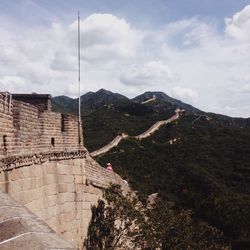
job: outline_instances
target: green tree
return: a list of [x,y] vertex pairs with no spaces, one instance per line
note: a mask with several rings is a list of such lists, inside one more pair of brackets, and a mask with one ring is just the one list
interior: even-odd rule
[[87,249],[96,250],[108,249],[112,249],[112,245],[114,240],[114,228],[115,218],[113,213],[109,213],[110,211],[105,208],[105,204],[104,201],[99,199],[98,202],[97,206],[92,206],[91,211],[92,209],[92,215],[91,220],[89,224],[87,237],[84,243],[84,244]]
[[85,244],[87,250],[122,249],[194,249],[230,249],[223,236],[222,232],[202,221],[192,219],[192,212],[189,210],[178,210],[171,204],[158,198],[150,202],[146,199],[140,199],[133,193],[124,194],[119,186],[113,185],[104,191],[104,199],[107,201],[99,200],[97,206],[92,206],[92,217],[89,225],[87,238]]

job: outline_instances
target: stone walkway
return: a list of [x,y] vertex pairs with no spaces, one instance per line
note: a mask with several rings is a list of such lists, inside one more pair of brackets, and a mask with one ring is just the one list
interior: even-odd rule
[[0,249],[3,250],[24,249],[28,250],[41,249],[75,249],[72,245],[59,237],[49,226],[26,208],[17,202],[4,192],[0,190]]
[[[130,136],[133,138],[140,140],[146,138],[150,136],[157,131],[160,127],[164,125],[172,122],[180,117],[180,113],[184,111],[185,110],[176,109],[175,111],[175,115],[166,120],[159,121],[157,122],[146,131],[141,134],[137,136]],[[90,153],[91,156],[94,157],[98,156],[107,152],[111,149],[119,144],[121,140],[128,137],[129,135],[122,133],[123,134],[119,135],[113,139],[110,143],[106,145],[101,148]]]

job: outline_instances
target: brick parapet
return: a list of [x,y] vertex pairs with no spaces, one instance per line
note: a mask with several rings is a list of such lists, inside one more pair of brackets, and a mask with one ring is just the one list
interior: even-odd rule
[[22,167],[25,167],[34,165],[41,164],[48,161],[57,161],[71,159],[85,158],[86,156],[87,150],[85,149],[86,150],[68,151],[70,152],[62,151],[54,152],[50,152],[38,154],[28,154],[21,156],[15,156],[7,157],[1,160],[0,161],[0,172],[4,171],[8,171]]
[[[53,112],[48,108],[41,111],[41,106],[34,106],[35,97],[40,95],[32,95],[32,104],[21,100],[16,100],[12,98],[11,94],[7,93],[0,93],[0,159],[8,157],[34,153],[35,154],[51,152],[66,151],[83,150],[82,125],[80,128],[81,143],[79,145],[78,123],[79,125],[78,117],[71,115],[63,115],[59,113]],[[50,105],[48,100],[47,108]]]
[[[78,249],[82,249],[83,241],[87,234],[88,225],[91,218],[91,206],[97,203],[98,199],[102,197],[102,190],[111,183],[122,184],[122,180],[118,175],[103,168],[91,158],[87,152],[82,152],[84,157],[76,153],[75,156],[69,155],[64,158],[56,155],[45,161],[36,161],[31,165],[13,168],[7,168],[0,172],[0,189],[6,192],[23,205],[29,209],[45,222],[60,236],[64,239],[70,242]],[[0,199],[0,206],[2,205]]]
[[[60,236],[64,239],[72,243],[77,249],[82,249],[83,241],[87,234],[87,230],[91,215],[91,206],[97,203],[98,199],[102,197],[102,189],[106,187],[111,183],[124,184],[122,179],[118,175],[103,168],[93,160],[83,145],[83,136],[79,145],[78,136],[78,117],[70,115],[62,115],[59,113],[51,112],[48,101],[48,107],[42,110],[33,103],[13,99],[9,93],[0,93],[0,188],[26,207],[40,218],[46,223]],[[11,247],[6,249],[19,249]],[[82,129],[79,134],[82,135]]]

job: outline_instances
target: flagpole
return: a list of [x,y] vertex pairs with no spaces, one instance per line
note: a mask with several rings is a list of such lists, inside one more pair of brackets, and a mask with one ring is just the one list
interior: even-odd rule
[[78,87],[79,103],[79,113],[78,130],[79,141],[78,139],[79,146],[81,143],[81,95],[80,80],[81,82],[80,68],[81,64],[80,66],[80,14],[78,10]]

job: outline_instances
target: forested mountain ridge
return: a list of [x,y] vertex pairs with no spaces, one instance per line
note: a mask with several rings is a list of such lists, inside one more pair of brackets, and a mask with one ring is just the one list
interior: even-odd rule
[[83,115],[85,145],[91,151],[107,144],[120,133],[126,133],[130,135],[137,135],[145,131],[156,122],[160,120],[165,120],[173,116],[175,109],[179,107],[186,110],[179,119],[162,127],[149,137],[140,141],[130,138],[123,140],[119,145],[97,159],[103,166],[107,162],[112,162],[116,172],[129,182],[135,190],[145,194],[158,193],[166,200],[174,202],[176,206],[192,209],[195,216],[204,220],[222,230],[232,243],[235,249],[250,249],[250,243],[250,150],[250,124],[249,119],[235,118],[200,111],[193,107],[184,109],[182,102],[180,107],[176,102],[167,102],[155,95],[159,92],[147,93],[133,100],[125,99],[114,102],[110,101],[100,105],[93,111]]
[[[82,115],[90,113],[95,111],[104,105],[106,105],[118,103],[128,103],[129,99],[128,98],[124,96],[104,89],[101,89],[96,92],[88,92],[80,97],[82,98],[81,99]],[[63,111],[63,113],[77,113],[78,111],[78,105],[79,99],[77,98],[74,99],[69,97],[63,96],[56,96],[58,97],[53,97],[52,102],[52,107],[54,111]]]

